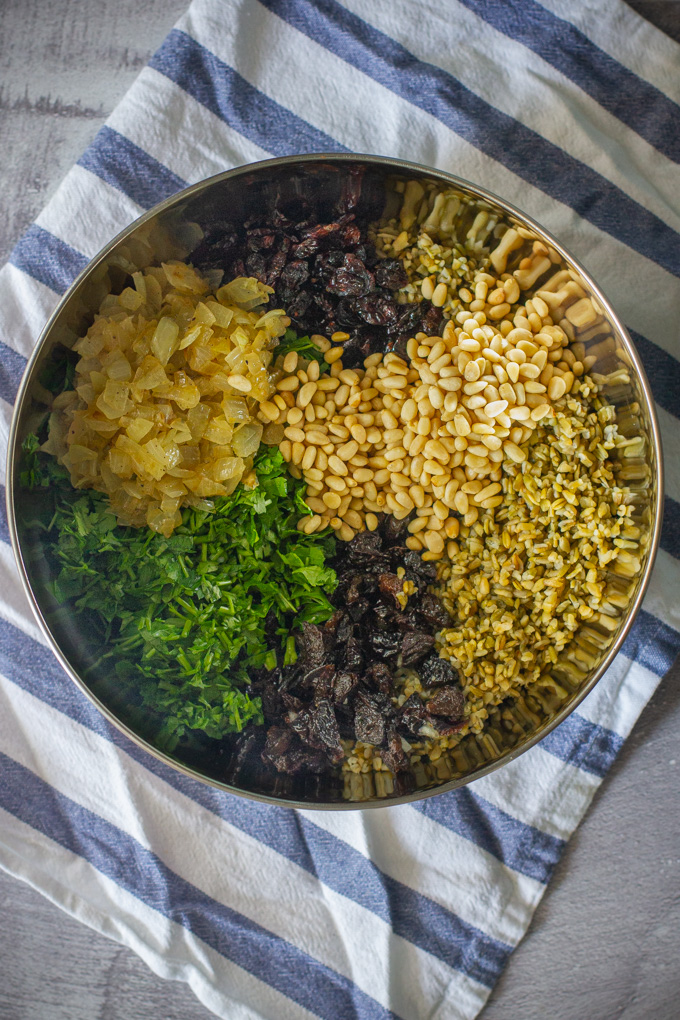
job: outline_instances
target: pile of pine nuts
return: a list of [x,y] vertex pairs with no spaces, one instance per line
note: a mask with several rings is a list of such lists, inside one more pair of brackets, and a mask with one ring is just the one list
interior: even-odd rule
[[[569,348],[569,335],[551,319],[549,303],[537,297],[527,303],[529,319],[508,314],[518,296],[516,279],[499,281],[480,271],[472,283],[477,302],[484,300],[487,310],[471,310],[448,321],[440,338],[419,333],[407,343],[408,361],[393,353],[370,355],[361,369],[344,369],[341,348],[317,337],[331,371],[321,376],[317,361],[301,364],[295,351],[286,356],[271,400],[261,405],[261,418],[279,431],[279,448],[295,476],[306,480],[306,500],[314,515],[302,518],[297,526],[308,534],[331,525],[341,540],[350,541],[359,530],[376,528],[380,511],[402,519],[415,512],[406,544],[429,560],[440,559],[463,525],[474,525],[481,511],[500,506],[502,465],[506,457],[519,465],[527,458],[523,446],[541,420],[554,415],[553,405],[564,397],[589,366],[587,358],[580,362]],[[347,334],[334,334],[332,339],[341,345]],[[504,314],[489,316],[489,304]]]

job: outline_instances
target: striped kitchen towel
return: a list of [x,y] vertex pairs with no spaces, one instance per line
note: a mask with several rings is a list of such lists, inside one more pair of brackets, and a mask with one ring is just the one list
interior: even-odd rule
[[564,847],[639,714],[680,647],[680,435],[680,350],[677,335],[680,258],[680,83],[677,46],[617,0],[541,0],[212,0],[195,0],[12,254],[0,275],[0,415],[3,458],[11,406],[26,358],[59,295],[107,240],[144,210],[189,183],[237,164],[295,152],[356,151],[403,157],[454,172],[503,196],[547,226],[594,274],[631,330],[654,388],[667,456],[666,517],[658,561],[647,599],[622,652],[594,692],[564,724],[518,761],[464,789],[408,806],[349,813],[296,812],[238,799],[197,783],[160,764],[112,729],[60,670],[36,624],[20,589],[3,520],[0,537],[0,863],[82,921],[136,950],[158,974],[187,981],[207,1008],[226,1018],[472,1018],[478,1013],[524,932]]

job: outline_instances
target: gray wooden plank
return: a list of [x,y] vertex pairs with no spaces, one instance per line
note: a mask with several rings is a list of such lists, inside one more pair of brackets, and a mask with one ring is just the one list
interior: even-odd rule
[[162,980],[152,973],[136,954],[97,934],[67,915],[31,888],[0,871],[0,1018],[6,1020],[150,1020],[208,1020],[214,1015],[198,1002],[185,983]]
[[[672,1020],[679,1015],[677,964],[680,948],[680,813],[677,808],[680,669],[676,666],[660,687],[598,795],[593,808],[571,842],[528,933],[486,1008],[483,1020]],[[0,262],[45,202],[182,11],[186,0],[26,0],[0,0]],[[210,1015],[184,985],[156,978],[135,954],[74,921],[26,885],[0,872],[0,1020],[203,1020]],[[678,1],[634,0],[635,9],[672,35],[680,6]]]
[[187,0],[145,0],[135,3],[128,0],[113,4],[106,0],[0,0],[0,177],[3,183],[3,200],[0,204],[0,265],[5,261],[14,243],[33,220],[96,133],[187,5]]

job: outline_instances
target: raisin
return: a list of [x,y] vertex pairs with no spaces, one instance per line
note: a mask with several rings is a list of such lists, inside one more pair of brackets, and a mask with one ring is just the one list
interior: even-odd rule
[[324,663],[325,653],[323,634],[323,630],[319,625],[303,622],[302,633],[298,635],[297,640],[298,651],[303,665],[310,669],[320,666]]
[[373,274],[367,270],[363,262],[354,255],[346,253],[342,265],[331,274],[325,288],[332,294],[360,297],[369,294],[375,282]]
[[449,718],[451,722],[458,721],[462,718],[464,706],[464,696],[462,690],[456,686],[449,685],[439,688],[437,692],[427,703],[427,708],[430,713],[439,716],[443,716]]
[[343,660],[345,669],[350,672],[360,673],[363,671],[364,657],[359,641],[355,637],[351,637],[347,642],[344,651]]
[[382,537],[378,532],[362,531],[349,543],[348,550],[348,555],[351,562],[355,563],[360,563],[366,560],[371,560],[377,556],[382,552]]
[[405,666],[414,666],[430,651],[434,644],[434,635],[420,631],[413,631],[405,634],[402,639],[400,649],[402,657],[402,664]]
[[403,554],[404,550],[401,546],[407,536],[407,532],[409,517],[400,521],[395,517],[391,515],[386,515],[383,522],[382,527],[385,543],[390,546],[400,542],[400,552]]
[[354,724],[355,728],[356,739],[360,741],[378,746],[383,742],[385,734],[385,722],[380,705],[373,696],[360,692],[356,699],[356,707]]
[[379,754],[382,760],[394,774],[408,769],[410,764],[408,756],[404,750],[401,741],[394,727],[392,727],[385,738],[384,746],[380,748]]
[[403,581],[396,574],[390,573],[383,573],[379,575],[379,585],[381,596],[386,603],[394,608],[400,608],[400,604],[397,598],[398,594],[403,596]]
[[440,630],[451,625],[451,617],[441,601],[436,596],[426,593],[420,599],[418,607],[420,614],[433,629]]
[[331,663],[315,668],[306,674],[303,681],[304,685],[314,691],[315,697],[330,698],[332,691],[335,668]]
[[370,686],[376,688],[382,693],[388,695],[392,693],[393,687],[393,674],[389,667],[383,662],[376,662],[366,669],[365,673],[365,677]]
[[442,736],[448,736],[460,731],[464,724],[464,720],[455,721],[432,715],[428,719],[429,724],[434,727],[438,734]]
[[427,583],[435,583],[437,576],[436,568],[433,563],[424,562],[419,553],[412,550],[407,550],[404,555],[403,560],[406,573],[418,579]]
[[427,720],[427,712],[424,703],[415,693],[409,697],[400,710],[399,724],[413,736],[417,737],[421,735],[421,731],[422,727]]
[[356,299],[353,303],[353,307],[362,320],[372,325],[386,326],[397,318],[397,309],[394,300],[377,293],[372,293]]
[[329,700],[324,698],[314,702],[309,711],[309,743],[325,752],[332,764],[337,764],[343,760],[344,752],[340,740],[340,736],[337,722],[333,708]]
[[296,291],[306,283],[309,278],[309,269],[307,263],[302,260],[294,260],[287,263],[281,272],[279,278],[280,286],[292,292]]
[[422,661],[418,667],[418,671],[422,681],[425,686],[436,686],[455,683],[459,680],[459,675],[456,669],[451,665],[449,661],[434,653]]
[[369,603],[367,599],[362,598],[353,602],[349,607],[349,615],[354,622],[358,622],[369,609]]
[[336,705],[345,704],[358,686],[359,682],[359,677],[357,674],[341,670],[335,674],[333,694],[333,699]]
[[367,636],[367,643],[376,658],[380,659],[396,657],[400,651],[401,641],[401,634],[390,631],[377,631]]

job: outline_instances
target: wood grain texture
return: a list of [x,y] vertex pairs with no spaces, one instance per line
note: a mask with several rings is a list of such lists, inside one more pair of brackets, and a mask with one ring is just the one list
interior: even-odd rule
[[[680,1014],[677,960],[680,956],[680,813],[678,809],[680,704],[680,668],[676,665],[646,710],[567,851],[527,934],[485,1010],[483,1020],[675,1020]],[[0,0],[0,263],[31,222],[183,10],[186,0]],[[206,1020],[210,1016],[185,985],[160,980],[130,951],[80,925],[27,886],[0,872],[0,1020]],[[660,8],[666,20],[658,26],[671,31],[680,10],[678,0],[635,0],[635,8],[654,22]]]

